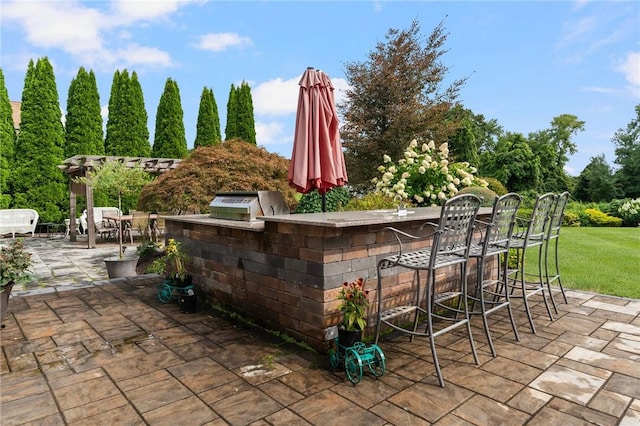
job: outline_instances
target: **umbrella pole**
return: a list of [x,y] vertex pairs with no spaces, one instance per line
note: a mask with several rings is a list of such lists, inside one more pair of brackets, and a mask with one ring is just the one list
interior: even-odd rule
[[322,200],[322,212],[326,212],[326,192],[324,192],[321,194]]

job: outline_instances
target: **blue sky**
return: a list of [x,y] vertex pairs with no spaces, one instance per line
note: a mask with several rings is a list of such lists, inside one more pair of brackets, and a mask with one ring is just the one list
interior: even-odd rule
[[180,88],[188,147],[193,146],[200,95],[205,86],[213,89],[224,129],[229,86],[246,80],[252,88],[258,145],[288,158],[291,154],[299,78],[308,65],[327,72],[339,92],[346,87],[345,63],[365,61],[378,42],[384,42],[388,29],[408,29],[414,19],[419,21],[424,38],[442,21],[449,34],[443,63],[449,68],[447,80],[469,77],[458,99],[475,113],[496,120],[506,130],[525,134],[550,127],[553,116],[571,113],[586,122],[585,131],[574,137],[579,152],[570,158],[567,171],[577,176],[593,157],[602,154],[613,167],[614,149],[611,139],[615,131],[626,126],[635,116],[634,106],[640,104],[640,2],[634,1],[500,1],[342,1],[338,2],[316,1],[236,1],[172,0],[56,1],[3,0],[0,4],[0,59],[10,100],[20,100],[28,59],[47,56],[54,68],[61,107],[64,111],[69,85],[81,65],[95,71],[105,119],[112,79],[116,68],[137,72],[143,89],[152,143],[156,111],[167,77],[176,80]]

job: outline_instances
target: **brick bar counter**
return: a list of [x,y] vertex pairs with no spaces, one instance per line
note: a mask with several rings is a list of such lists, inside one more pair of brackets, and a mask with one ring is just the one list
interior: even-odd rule
[[[398,216],[392,210],[316,213],[267,216],[255,221],[247,222],[211,218],[207,215],[167,216],[165,238],[174,238],[182,243],[188,256],[187,271],[193,275],[193,284],[199,298],[213,304],[222,304],[255,319],[267,327],[281,331],[321,351],[327,350],[327,329],[341,322],[342,318],[336,296],[343,283],[353,281],[360,277],[365,279],[370,302],[369,332],[374,323],[377,310],[376,279],[377,260],[399,250],[396,240],[391,233],[382,230],[389,225],[418,236],[420,226],[427,222],[438,222],[441,208],[414,208],[405,216]],[[385,307],[403,304],[413,293],[413,272],[402,268],[391,268],[383,271],[383,303]],[[446,285],[448,271],[437,276],[438,285]],[[475,268],[470,264],[469,283],[475,282]],[[490,208],[481,208],[479,218],[490,215]],[[430,239],[422,242],[422,246],[431,244]],[[406,247],[419,248],[415,245]]]

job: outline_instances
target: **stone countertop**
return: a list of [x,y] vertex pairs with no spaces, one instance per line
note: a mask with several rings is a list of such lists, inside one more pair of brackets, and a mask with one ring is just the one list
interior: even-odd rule
[[[260,231],[264,230],[265,221],[272,222],[287,223],[314,226],[331,227],[336,228],[382,224],[389,224],[405,222],[437,220],[440,216],[441,208],[437,207],[408,208],[406,215],[399,215],[397,211],[392,209],[384,210],[348,211],[337,212],[290,214],[285,214],[269,216],[262,216],[253,221],[241,221],[213,218],[206,214],[173,216],[167,217],[167,220],[205,224],[240,229]],[[480,217],[491,214],[491,207],[482,207],[479,212]]]
[[[386,210],[347,211],[341,212],[313,213],[269,216],[263,217],[264,221],[278,222],[329,227],[341,227],[362,226],[380,224],[389,224],[416,221],[426,221],[439,219],[441,211],[441,207],[422,207],[420,208],[411,208],[407,210],[406,215],[399,215],[397,211],[392,209]],[[487,215],[491,213],[491,208],[481,208],[478,215]]]

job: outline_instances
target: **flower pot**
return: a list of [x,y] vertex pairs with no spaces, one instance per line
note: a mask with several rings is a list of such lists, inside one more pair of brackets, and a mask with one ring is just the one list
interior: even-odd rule
[[9,298],[12,289],[15,283],[11,283],[4,286],[2,286],[2,293],[0,293],[0,323],[4,322],[4,318],[8,308]]
[[184,294],[182,294],[179,298],[180,313],[195,313],[197,309],[197,297],[192,289],[188,289]]
[[172,280],[175,286],[180,287],[187,287],[191,285],[192,285],[192,275],[186,275],[184,279],[179,277],[176,277]]
[[116,257],[104,259],[106,266],[108,275],[110,279],[115,278],[120,278],[133,277],[137,276],[136,268],[139,258],[140,257],[125,257],[124,259],[120,259]]
[[344,347],[349,347],[353,346],[356,342],[360,342],[362,338],[362,330],[347,331],[342,324],[338,329],[338,336],[339,344]]

